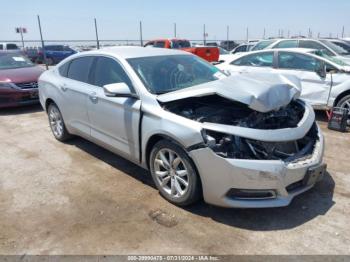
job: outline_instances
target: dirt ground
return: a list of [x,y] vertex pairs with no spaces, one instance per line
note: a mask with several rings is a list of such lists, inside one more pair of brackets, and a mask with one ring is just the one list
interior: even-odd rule
[[350,254],[350,238],[350,135],[328,130],[320,113],[318,117],[326,138],[326,150],[325,159],[328,164],[329,172],[323,181],[310,191],[296,198],[289,207],[272,209],[250,210],[224,209],[208,205],[202,202],[189,208],[179,208],[166,202],[158,193],[146,171],[115,155],[81,138],[76,138],[66,144],[60,143],[54,139],[50,131],[46,115],[39,106],[0,110],[0,254],[161,254]]

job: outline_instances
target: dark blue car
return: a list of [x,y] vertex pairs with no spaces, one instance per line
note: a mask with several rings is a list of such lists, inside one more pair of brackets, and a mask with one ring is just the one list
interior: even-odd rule
[[[76,51],[72,49],[68,46],[62,45],[46,45],[45,48],[45,53],[48,65],[53,65],[58,63],[67,57],[71,55],[76,53]],[[40,63],[44,63],[43,52],[41,48],[38,53],[38,55],[35,62]]]

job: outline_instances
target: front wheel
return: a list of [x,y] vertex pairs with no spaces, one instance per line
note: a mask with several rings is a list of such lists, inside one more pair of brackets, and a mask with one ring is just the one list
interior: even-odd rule
[[179,206],[186,206],[198,201],[201,196],[201,185],[199,177],[191,160],[183,149],[173,142],[166,140],[160,140],[152,149],[150,157],[150,168],[152,177],[161,195],[170,202]]
[[349,127],[350,125],[350,95],[348,95],[344,96],[342,99],[341,98],[338,102],[336,106],[337,107],[348,109],[349,113],[347,124]]
[[65,126],[63,118],[61,113],[59,109],[56,104],[52,103],[51,103],[48,108],[48,115],[50,127],[55,138],[60,141],[63,142],[71,138],[71,136],[67,130]]

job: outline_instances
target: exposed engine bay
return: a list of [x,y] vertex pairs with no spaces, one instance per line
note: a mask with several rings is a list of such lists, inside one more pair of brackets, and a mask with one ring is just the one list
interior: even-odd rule
[[[298,125],[304,114],[304,106],[297,101],[293,101],[286,106],[276,110],[265,113],[258,112],[251,109],[243,103],[237,102],[215,95],[201,97],[194,97],[163,104],[163,108],[178,115],[200,122],[206,122],[238,126],[257,129],[262,129],[266,130],[271,129],[294,128]],[[203,135],[206,145],[212,149],[217,154],[226,158],[249,159],[272,160],[281,160],[290,162],[304,158],[312,154],[318,137],[316,124],[315,123],[306,136],[300,140],[284,142],[264,142],[212,131],[208,130],[204,130]]]
[[189,98],[181,100],[170,102],[163,105],[164,109],[181,116],[200,122],[205,122],[239,126],[257,129],[269,129],[292,128],[297,126],[304,114],[304,107],[298,103],[294,101],[285,107],[278,110],[265,113],[258,112],[251,109],[246,105],[242,103],[233,101],[216,95],[212,95],[210,96]]

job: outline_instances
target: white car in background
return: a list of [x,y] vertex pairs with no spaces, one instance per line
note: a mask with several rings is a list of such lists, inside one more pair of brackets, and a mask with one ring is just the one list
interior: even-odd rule
[[270,40],[262,41],[255,45],[250,51],[256,51],[266,49],[272,49],[293,48],[300,48],[309,49],[322,50],[325,54],[329,56],[334,57],[350,65],[350,55],[348,51],[326,39],[301,39],[274,39]]
[[256,42],[248,42],[250,43],[245,43],[241,44],[235,48],[229,53],[234,54],[249,52],[254,45],[255,47]]
[[222,63],[228,60],[230,60],[236,57],[237,57],[238,54],[249,52],[251,48],[256,44],[254,43],[245,43],[238,46],[231,51],[230,52],[220,47],[219,48],[220,54],[219,59],[219,63]]
[[[327,109],[334,106],[350,109],[350,67],[343,62],[333,57],[329,57],[323,53],[317,55],[320,51],[308,49],[295,48],[291,49],[283,49],[265,50],[247,53],[234,58],[216,66],[220,69],[231,74],[240,73],[268,73],[289,76],[295,76],[300,79],[302,87],[301,98],[307,101],[316,109]],[[320,55],[327,56],[322,58]]]

